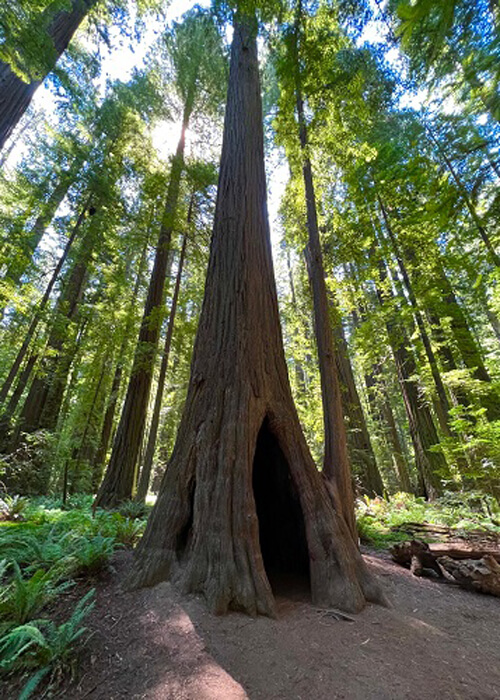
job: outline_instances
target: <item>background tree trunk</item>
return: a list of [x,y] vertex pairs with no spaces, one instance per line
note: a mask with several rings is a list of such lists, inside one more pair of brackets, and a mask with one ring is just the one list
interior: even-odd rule
[[[0,62],[0,149],[1,149],[28,107],[36,90],[46,76],[39,80],[33,80],[27,83],[17,76],[8,64]],[[49,26],[49,33],[54,45],[54,61],[52,67],[67,47],[78,27],[96,0],[73,0],[69,11],[62,11],[56,14]]]
[[[166,333],[156,393],[154,406],[145,454],[143,466],[140,477],[136,496],[136,500],[140,502],[144,502],[146,498],[148,490],[153,462],[160,419],[161,408],[169,359],[171,343],[183,270],[187,241],[187,231],[184,235],[179,259],[175,285]],[[193,200],[192,198],[189,209],[187,224],[189,226],[191,219]]]
[[137,462],[144,433],[147,410],[152,380],[154,362],[157,350],[161,324],[161,313],[169,255],[171,238],[177,210],[184,159],[185,137],[193,104],[186,102],[180,138],[172,164],[164,214],[157,246],[154,265],[151,277],[131,375],[123,408],[113,445],[110,461],[96,497],[95,507],[110,508],[133,497],[136,483]]

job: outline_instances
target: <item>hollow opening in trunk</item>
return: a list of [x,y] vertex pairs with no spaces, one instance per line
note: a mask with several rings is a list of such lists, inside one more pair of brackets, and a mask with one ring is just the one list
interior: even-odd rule
[[274,594],[299,599],[310,598],[309,557],[304,520],[300,499],[291,476],[289,466],[276,438],[270,430],[267,416],[259,430],[253,464],[253,488],[259,527],[260,546],[266,572]]

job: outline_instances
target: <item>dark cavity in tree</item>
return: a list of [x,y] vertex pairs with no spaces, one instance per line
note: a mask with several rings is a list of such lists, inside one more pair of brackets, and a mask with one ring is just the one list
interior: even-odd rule
[[302,596],[310,597],[309,558],[304,519],[299,496],[292,479],[289,466],[276,438],[269,428],[269,422],[266,416],[259,431],[253,463],[253,475],[252,482],[259,527],[259,539],[263,561],[269,581],[275,595],[285,595],[298,593]]

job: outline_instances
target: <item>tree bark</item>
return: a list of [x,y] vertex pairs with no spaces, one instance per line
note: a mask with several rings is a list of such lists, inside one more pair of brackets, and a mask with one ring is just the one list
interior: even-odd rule
[[[0,62],[0,150],[2,148],[28,107],[36,90],[46,76],[40,79],[27,83],[17,76],[8,64]],[[54,58],[53,67],[57,60],[67,47],[78,27],[96,0],[72,0],[70,11],[62,11],[56,14],[49,26],[49,33],[54,45]]]
[[325,479],[317,471],[305,441],[292,398],[283,349],[272,260],[266,201],[262,114],[257,53],[257,20],[240,16],[235,19],[216,211],[204,300],[195,344],[188,393],[172,456],[166,470],[157,501],[136,553],[135,566],[128,579],[128,586],[153,585],[158,581],[178,576],[184,590],[203,593],[213,611],[223,613],[230,609],[275,616],[276,610],[268,575],[274,565],[282,571],[304,566],[309,572],[314,603],[360,611],[367,599],[380,599],[380,590],[367,571],[343,517],[334,508]]
[[143,278],[149,239],[149,234],[145,242],[140,258],[133,291],[130,301],[130,307],[128,319],[126,324],[122,341],[119,348],[118,357],[112,382],[108,401],[101,430],[99,445],[95,457],[93,467],[92,486],[96,492],[102,479],[102,474],[112,434],[115,414],[123,373],[125,356],[127,348],[130,342],[130,338],[133,322],[133,313]]
[[347,432],[347,440],[351,463],[359,468],[361,490],[371,497],[382,496],[384,492],[384,487],[373,449],[363,409],[355,381],[354,374],[349,356],[347,343],[341,322],[339,318],[333,329],[335,335],[337,367],[340,380],[343,407],[349,421],[349,428]]
[[387,211],[381,198],[377,195],[378,200],[384,223],[391,242],[393,247],[394,252],[404,283],[424,348],[436,391],[437,401],[435,400],[436,412],[443,434],[448,437],[452,437],[452,432],[450,426],[450,406],[447,393],[443,382],[437,360],[432,347],[423,316],[420,310],[407,269],[402,257],[399,245],[390,222]]
[[54,321],[47,343],[47,350],[38,375],[34,378],[19,417],[17,433],[26,432],[30,433],[40,429],[55,430],[70,369],[74,354],[74,348],[68,347],[68,335],[71,343],[71,334],[70,325],[76,320],[88,276],[88,264],[92,251],[92,245],[88,239],[83,239],[83,245],[78,259],[69,273],[66,283],[57,303]]
[[[136,501],[144,502],[148,492],[157,438],[164,390],[172,337],[184,264],[187,240],[187,231],[183,237],[175,284],[164,345],[153,411],[143,465],[136,495]],[[188,227],[191,220],[193,201],[192,197],[187,220]]]
[[150,282],[131,375],[123,408],[116,434],[109,464],[96,497],[94,507],[111,508],[134,496],[137,473],[136,467],[144,432],[155,359],[161,326],[161,314],[171,238],[177,211],[181,179],[184,167],[185,137],[193,105],[194,95],[186,100],[180,138],[172,164],[164,214],[155,255],[155,260]]
[[301,5],[299,1],[293,43],[295,79],[295,93],[298,124],[298,133],[302,155],[302,170],[305,192],[308,234],[309,238],[306,257],[313,298],[315,329],[318,351],[318,361],[320,373],[325,441],[323,471],[332,484],[337,510],[342,513],[354,537],[357,535],[354,506],[354,497],[348,453],[347,440],[342,404],[341,391],[337,368],[338,363],[330,316],[323,260],[319,234],[316,201],[311,162],[307,152],[308,148],[308,140],[301,82],[298,41],[298,35],[301,18]]

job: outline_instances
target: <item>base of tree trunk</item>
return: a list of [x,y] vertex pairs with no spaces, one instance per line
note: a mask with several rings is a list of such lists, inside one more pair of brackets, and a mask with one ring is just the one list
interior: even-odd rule
[[[181,436],[164,478],[158,501],[136,555],[135,564],[127,582],[128,587],[152,586],[165,579],[176,581],[185,593],[203,593],[212,611],[219,614],[232,610],[275,616],[276,609],[272,586],[273,575],[288,576],[300,575],[309,578],[312,602],[323,607],[336,607],[349,612],[357,612],[364,607],[366,601],[385,602],[377,581],[369,572],[343,520],[336,514],[325,482],[313,464],[300,431],[294,431],[294,421],[280,419],[270,413],[256,421],[243,421],[227,426],[225,439],[211,443],[208,432],[219,424],[217,420],[201,425],[195,434]],[[208,478],[217,464],[217,477]]]

